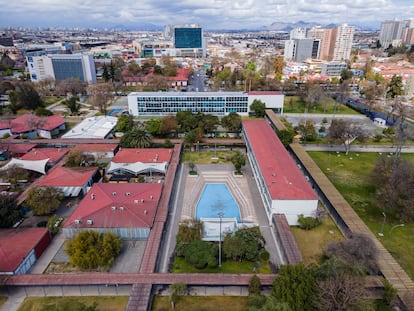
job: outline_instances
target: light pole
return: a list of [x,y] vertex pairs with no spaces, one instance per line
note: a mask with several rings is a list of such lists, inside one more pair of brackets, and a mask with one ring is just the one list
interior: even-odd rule
[[406,225],[402,223],[403,224],[398,224],[392,227],[389,233],[390,237],[392,232],[395,228],[399,227],[403,227]]
[[219,267],[221,267],[221,244],[222,234],[221,230],[222,231],[221,227],[222,223],[222,219],[224,215],[224,213],[223,212],[219,212],[218,215],[220,220],[219,225]]
[[384,236],[383,232],[385,224],[386,219],[386,215],[385,212],[382,212],[382,214],[384,217],[381,229],[381,231],[377,234],[382,237],[383,236]]

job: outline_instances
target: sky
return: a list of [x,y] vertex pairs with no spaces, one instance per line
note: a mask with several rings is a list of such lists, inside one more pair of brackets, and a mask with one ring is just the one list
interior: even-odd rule
[[198,23],[206,30],[223,29],[256,29],[264,26],[268,26],[275,22],[295,22],[302,21],[319,23],[323,25],[347,23],[353,25],[360,25],[380,28],[381,21],[388,19],[403,19],[414,18],[414,0],[408,0],[185,0],[181,1],[167,0],[21,0],[0,0],[0,27],[14,26],[53,27],[110,27],[121,25],[136,27],[147,24],[151,24],[162,27],[168,24],[187,24]]

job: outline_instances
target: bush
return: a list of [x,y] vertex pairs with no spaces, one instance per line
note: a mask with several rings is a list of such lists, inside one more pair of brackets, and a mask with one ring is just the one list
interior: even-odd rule
[[320,223],[319,219],[311,217],[305,217],[302,215],[300,215],[298,219],[299,227],[305,230],[310,230],[318,226]]
[[10,133],[5,133],[2,138],[5,139],[6,139],[11,136]]
[[270,255],[268,251],[267,250],[263,250],[260,255],[261,259],[266,261],[270,259]]
[[166,139],[164,143],[164,148],[173,148],[174,146],[174,145],[171,141],[170,139]]

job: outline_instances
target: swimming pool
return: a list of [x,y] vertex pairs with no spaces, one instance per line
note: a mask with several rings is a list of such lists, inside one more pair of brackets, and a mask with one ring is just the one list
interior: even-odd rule
[[234,198],[231,193],[226,184],[206,184],[201,195],[196,208],[196,216],[197,222],[201,218],[219,218],[218,213],[223,211],[223,218],[236,218],[238,222],[241,222],[240,215],[240,211],[238,206]]

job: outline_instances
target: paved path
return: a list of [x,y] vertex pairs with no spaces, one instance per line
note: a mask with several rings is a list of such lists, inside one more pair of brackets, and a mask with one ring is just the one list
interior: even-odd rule
[[30,272],[32,274],[39,274],[44,273],[48,266],[65,241],[62,231],[59,231],[53,239],[50,245],[49,246],[43,253],[31,269]]

